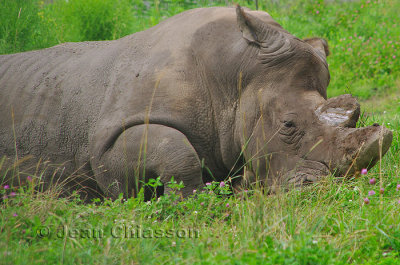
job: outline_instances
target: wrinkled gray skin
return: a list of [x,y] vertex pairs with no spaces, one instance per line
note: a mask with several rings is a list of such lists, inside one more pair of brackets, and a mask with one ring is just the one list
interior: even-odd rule
[[[330,79],[326,58],[328,49],[325,41],[317,38],[301,40],[289,34],[265,12],[245,10],[238,8],[204,8],[187,11],[166,20],[153,28],[113,41],[74,43],[67,43],[43,50],[0,56],[0,156],[6,155],[9,173],[13,171],[12,165],[18,156],[20,171],[28,173],[45,171],[47,184],[51,177],[69,187],[82,185],[91,188],[92,195],[98,192],[115,198],[122,192],[127,196],[137,195],[137,180],[144,181],[160,176],[164,184],[172,177],[184,183],[183,196],[187,196],[210,180],[209,170],[217,181],[236,174],[243,175],[243,165],[247,164],[246,179],[235,178],[236,186],[255,181],[254,175],[258,175],[261,182],[269,186],[287,183],[298,186],[334,171],[339,176],[353,173],[361,168],[373,166],[391,145],[392,133],[380,125],[356,129],[355,124],[359,116],[359,105],[350,94],[327,100],[326,91]],[[67,179],[71,175],[75,176],[74,182]],[[51,170],[62,165],[55,174]]]

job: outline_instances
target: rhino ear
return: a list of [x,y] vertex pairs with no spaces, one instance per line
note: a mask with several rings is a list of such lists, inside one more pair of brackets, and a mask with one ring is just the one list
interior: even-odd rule
[[242,33],[244,38],[248,41],[252,43],[260,44],[262,40],[261,39],[262,32],[263,30],[262,21],[255,17],[245,12],[242,7],[239,6],[241,5],[237,5],[236,9],[237,19],[238,26]]
[[314,48],[322,53],[326,57],[330,54],[328,44],[326,40],[321,38],[308,38],[303,40]]

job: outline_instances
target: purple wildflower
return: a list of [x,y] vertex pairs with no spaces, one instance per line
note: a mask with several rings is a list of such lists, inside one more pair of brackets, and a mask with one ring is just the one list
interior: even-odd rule
[[16,196],[16,192],[11,192],[10,195],[10,197],[15,197]]
[[376,179],[374,178],[373,178],[369,180],[369,182],[372,186],[373,185],[376,183]]
[[203,206],[204,206],[204,202],[201,202],[200,205]]
[[398,184],[396,188],[397,192],[398,191],[400,190],[400,184]]
[[371,201],[367,198],[364,198],[364,202],[365,204],[369,204],[370,202]]
[[221,181],[220,184],[221,189],[223,187],[225,187],[225,182]]
[[380,194],[383,194],[385,190],[383,189],[385,188],[380,188]]
[[27,181],[31,182],[32,181],[32,177],[30,176],[28,176],[27,179]]
[[229,207],[230,206],[228,202],[226,205],[226,207]]
[[13,213],[13,217],[17,217],[19,215],[17,213]]
[[193,191],[193,194],[196,194],[197,190],[195,188]]
[[366,175],[368,172],[369,171],[365,168],[364,167],[361,171],[362,176],[363,175]]
[[375,191],[371,190],[368,192],[369,197],[370,196],[372,196],[376,194]]
[[208,186],[212,185],[209,181],[208,183],[207,181],[206,186]]
[[9,185],[4,185],[4,187],[2,188],[6,189],[4,190],[9,189]]

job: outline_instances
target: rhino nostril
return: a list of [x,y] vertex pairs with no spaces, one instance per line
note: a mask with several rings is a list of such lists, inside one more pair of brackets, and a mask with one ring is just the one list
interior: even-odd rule
[[378,127],[379,125],[379,123],[374,123],[373,126]]

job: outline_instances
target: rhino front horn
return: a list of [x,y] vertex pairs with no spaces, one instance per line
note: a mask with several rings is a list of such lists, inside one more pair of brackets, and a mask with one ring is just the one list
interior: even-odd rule
[[360,105],[354,97],[349,94],[345,94],[340,96],[329,99],[323,104],[317,108],[316,113],[319,118],[319,120],[331,126],[350,127],[355,128],[360,115]]

